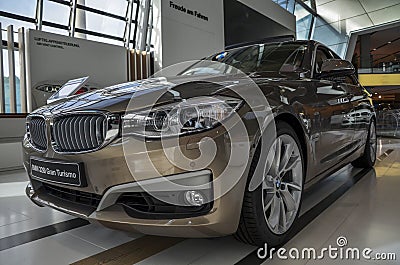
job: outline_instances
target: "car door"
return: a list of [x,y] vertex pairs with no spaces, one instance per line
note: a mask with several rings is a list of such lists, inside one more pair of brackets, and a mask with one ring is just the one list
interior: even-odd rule
[[342,78],[340,85],[348,93],[349,99],[352,106],[352,111],[350,115],[354,121],[353,127],[354,131],[353,145],[357,145],[361,140],[366,138],[369,127],[369,125],[373,115],[373,110],[371,106],[370,101],[368,94],[364,89],[359,83],[355,75],[349,75]]
[[319,120],[320,126],[319,135],[314,139],[315,143],[315,150],[316,160],[318,167],[318,174],[322,173],[339,163],[351,152],[351,146],[355,130],[355,120],[351,115],[354,107],[350,101],[350,94],[342,84],[341,80],[334,78],[320,78],[320,70],[324,61],[329,59],[333,59],[334,55],[327,49],[322,46],[317,46],[314,55],[314,60],[313,79],[315,83],[315,89],[318,101],[318,110],[314,117]]

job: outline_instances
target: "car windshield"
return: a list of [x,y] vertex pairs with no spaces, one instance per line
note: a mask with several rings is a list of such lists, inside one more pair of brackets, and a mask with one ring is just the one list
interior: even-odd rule
[[293,43],[274,43],[272,44],[264,44],[235,49],[222,52],[209,57],[193,65],[184,71],[181,75],[200,75],[205,74],[209,75],[224,74],[234,74],[242,72],[247,74],[258,73],[274,73],[278,74],[283,72],[286,73],[295,72],[299,70],[303,62],[304,56],[307,46],[303,44]]

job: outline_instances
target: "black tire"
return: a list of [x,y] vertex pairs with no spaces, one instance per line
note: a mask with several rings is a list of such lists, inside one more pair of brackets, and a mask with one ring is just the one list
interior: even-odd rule
[[[293,223],[286,233],[280,235],[273,233],[267,224],[265,219],[261,196],[262,196],[262,190],[261,186],[253,191],[249,191],[249,186],[250,180],[254,173],[259,159],[260,159],[261,148],[261,144],[259,144],[256,149],[252,163],[251,163],[249,175],[244,196],[241,214],[238,229],[235,235],[234,235],[236,239],[244,243],[262,247],[266,242],[269,247],[280,246],[288,240],[288,236],[297,222],[301,206],[302,193],[300,199],[300,205],[298,209]],[[288,134],[294,138],[300,151],[303,171],[303,186],[304,188],[305,170],[303,151],[297,135],[292,127],[288,123],[279,121],[276,124],[276,138],[284,134]],[[267,145],[268,149],[272,146],[272,142]]]
[[371,139],[371,126],[374,126],[375,134],[375,151],[376,149],[376,124],[374,120],[372,120],[369,126],[367,140],[365,146],[365,148],[362,156],[356,160],[351,163],[354,167],[361,168],[370,168],[374,166],[376,161],[376,154],[371,156],[371,143],[370,145]]

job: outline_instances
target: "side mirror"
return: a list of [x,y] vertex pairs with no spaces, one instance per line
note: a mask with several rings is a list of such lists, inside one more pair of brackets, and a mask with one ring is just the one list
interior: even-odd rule
[[345,60],[337,59],[330,59],[324,61],[321,68],[321,77],[328,77],[341,75],[342,76],[346,76],[350,75],[355,74],[355,69],[351,62]]
[[283,64],[280,69],[279,72],[281,75],[297,77],[298,79],[299,75],[301,78],[301,74],[305,72],[305,70],[295,65],[291,64]]

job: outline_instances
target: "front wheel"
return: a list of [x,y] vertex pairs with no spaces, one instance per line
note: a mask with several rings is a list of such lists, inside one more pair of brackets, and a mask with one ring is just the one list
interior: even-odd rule
[[354,167],[363,168],[369,168],[373,167],[376,161],[377,143],[377,138],[375,121],[373,119],[370,124],[366,143],[364,151],[364,153],[361,157],[351,163]]
[[[249,177],[246,187],[239,226],[236,234],[236,238],[245,243],[255,245],[262,246],[266,243],[270,246],[277,246],[283,243],[298,218],[301,203],[305,173],[304,166],[303,152],[297,135],[291,126],[284,122],[277,122],[276,127],[276,138],[267,147],[267,152],[261,152],[260,144],[256,151],[251,165]],[[251,188],[254,179],[260,180],[256,188]],[[256,169],[258,160],[264,168],[260,171]]]

